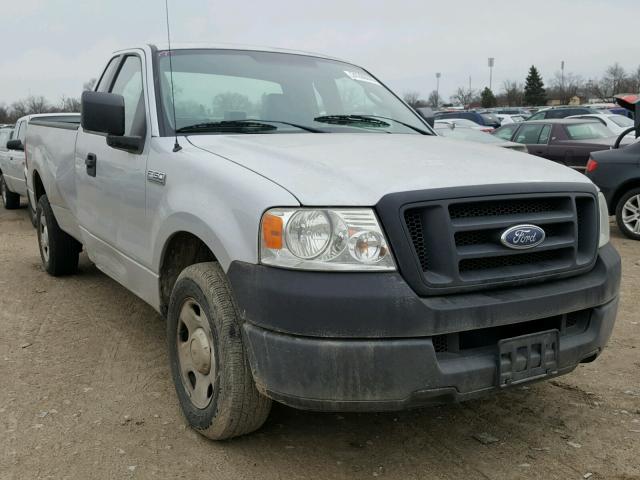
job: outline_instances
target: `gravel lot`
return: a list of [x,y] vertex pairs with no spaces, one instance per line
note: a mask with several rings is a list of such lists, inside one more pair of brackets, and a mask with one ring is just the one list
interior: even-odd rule
[[266,426],[256,434],[223,443],[209,442],[185,426],[169,376],[163,320],[149,307],[100,272],[83,256],[79,276],[53,280],[42,271],[35,234],[24,210],[0,212],[0,416],[0,479],[62,478],[151,478],[272,479],[322,478],[473,479],[640,479],[640,343],[640,244],[622,238],[613,226],[614,241],[624,259],[621,311],[609,347],[595,363],[583,365],[567,376],[465,404],[390,414],[322,414],[301,412],[276,404]]

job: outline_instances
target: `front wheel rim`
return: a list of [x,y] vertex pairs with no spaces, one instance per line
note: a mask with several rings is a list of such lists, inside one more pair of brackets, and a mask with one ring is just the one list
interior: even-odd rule
[[625,227],[630,232],[634,234],[640,235],[640,194],[629,197],[623,206],[622,211],[622,220]]
[[50,253],[49,248],[49,235],[48,230],[44,216],[44,214],[41,214],[39,222],[40,244],[42,254],[44,262],[47,263],[49,259]]
[[176,343],[179,373],[182,384],[193,405],[199,409],[207,409],[213,398],[217,369],[215,348],[208,318],[200,304],[193,297],[185,300],[180,310],[177,326],[176,337]]

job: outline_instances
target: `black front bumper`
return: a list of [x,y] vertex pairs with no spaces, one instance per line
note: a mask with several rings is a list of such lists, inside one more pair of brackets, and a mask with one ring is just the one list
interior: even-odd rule
[[321,410],[385,410],[467,399],[497,388],[497,346],[489,343],[437,353],[434,339],[476,331],[495,335],[521,324],[545,329],[557,319],[564,328],[567,316],[580,311],[582,326],[561,331],[557,374],[568,373],[582,361],[595,358],[607,342],[615,320],[620,279],[620,258],[612,246],[602,248],[593,271],[576,277],[514,288],[437,297],[418,297],[397,273],[323,273],[285,270],[234,262],[228,274],[241,316],[253,374],[259,389],[272,398],[298,408]]

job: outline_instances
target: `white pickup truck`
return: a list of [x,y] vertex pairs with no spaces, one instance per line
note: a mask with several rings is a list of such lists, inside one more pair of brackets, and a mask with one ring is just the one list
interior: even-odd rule
[[119,51],[110,59],[94,91],[83,93],[81,126],[33,120],[27,134],[28,192],[37,208],[38,239],[44,268],[52,275],[74,274],[82,248],[99,268],[166,316],[171,371],[182,410],[193,427],[210,438],[224,439],[259,429],[275,400],[297,408],[327,411],[377,411],[464,400],[514,385],[568,373],[580,363],[595,360],[608,340],[616,318],[621,260],[609,241],[607,206],[594,185],[583,175],[561,165],[524,154],[437,137],[428,124],[369,72],[353,64],[308,53],[224,46],[164,48],[146,46]]

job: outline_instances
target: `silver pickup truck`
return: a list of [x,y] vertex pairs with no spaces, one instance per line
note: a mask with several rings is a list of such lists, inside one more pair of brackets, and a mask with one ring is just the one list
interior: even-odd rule
[[609,241],[608,208],[594,185],[581,174],[563,166],[525,154],[437,137],[427,123],[369,72],[353,64],[308,53],[224,46],[164,48],[150,45],[116,52],[107,64],[94,91],[83,93],[81,126],[32,120],[27,135],[28,192],[37,209],[38,239],[44,268],[52,275],[74,274],[82,249],[96,266],[166,316],[170,366],[180,404],[191,426],[210,438],[223,439],[257,430],[267,417],[273,400],[298,408],[325,411],[378,411],[465,400],[515,385],[565,374],[599,356],[611,333],[617,312],[621,260]]

